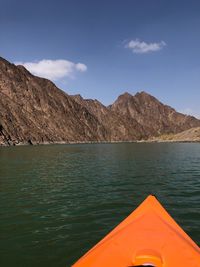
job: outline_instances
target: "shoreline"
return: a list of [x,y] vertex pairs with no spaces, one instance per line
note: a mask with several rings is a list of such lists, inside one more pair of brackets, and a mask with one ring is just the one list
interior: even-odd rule
[[18,147],[25,146],[29,146],[54,145],[71,145],[78,144],[76,145],[85,144],[110,144],[135,143],[139,144],[146,143],[200,143],[200,140],[168,140],[158,139],[152,140],[154,139],[149,139],[147,140],[136,140],[118,141],[70,141],[64,142],[66,141],[45,142],[30,142],[32,143],[27,142],[23,142],[7,144],[0,144],[0,148],[3,147],[14,147],[20,146]]

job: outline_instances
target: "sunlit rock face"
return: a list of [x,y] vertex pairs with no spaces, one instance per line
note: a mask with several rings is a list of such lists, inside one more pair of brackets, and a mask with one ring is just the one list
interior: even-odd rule
[[190,128],[199,126],[200,122],[199,120],[191,116],[189,116],[176,112],[176,110],[168,106],[163,104],[154,97],[150,95],[145,92],[140,92],[133,96],[127,93],[120,96],[118,98],[110,108],[113,112],[123,115],[124,117],[136,120],[139,124],[143,126],[145,132],[148,137],[157,136],[162,134],[173,133],[177,133],[185,130]]
[[22,66],[17,66],[8,62],[4,59],[0,57],[0,145],[30,144],[84,142],[117,141],[134,141],[143,139],[147,139],[152,136],[157,136],[166,133],[177,133],[195,127],[200,126],[200,121],[193,117],[178,113],[170,107],[162,104],[155,98],[149,95],[144,92],[138,93],[134,96],[126,93],[118,97],[114,104],[108,107],[104,106],[98,100],[84,99],[79,95],[71,96],[59,89],[50,81],[46,79],[37,77],[33,75]]

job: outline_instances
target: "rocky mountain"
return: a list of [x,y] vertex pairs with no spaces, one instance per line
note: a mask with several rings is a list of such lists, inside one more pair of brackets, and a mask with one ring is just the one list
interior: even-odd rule
[[141,125],[133,118],[128,118],[120,114],[114,112],[110,109],[105,106],[97,100],[87,99],[83,99],[80,95],[79,95],[72,96],[73,99],[83,106],[94,116],[95,116],[105,129],[107,129],[107,140],[112,141],[119,141],[138,140],[142,138],[144,138],[143,139],[148,137],[145,132],[145,130],[142,125]]
[[94,141],[101,141],[106,139],[106,130],[99,122],[84,106],[80,105],[68,95],[56,87],[51,81],[34,76],[21,66],[16,66],[1,58],[0,59],[0,144],[32,143],[76,142]]
[[59,89],[49,80],[37,77],[33,75],[22,66],[17,66],[8,62],[8,61],[0,57],[0,145],[52,143],[89,142],[112,141],[132,141],[144,139],[166,133],[176,133],[194,127],[200,126],[200,121],[193,117],[178,113],[173,109],[159,102],[158,100],[144,92],[138,93],[134,96],[126,93],[118,98],[113,105],[106,107],[97,100],[84,99],[79,95],[71,96]]
[[190,128],[200,126],[200,121],[194,117],[182,114],[178,112],[174,109],[168,106],[163,104],[154,97],[150,95],[145,92],[141,92],[134,95],[134,96],[128,93],[119,96],[118,98],[109,108],[115,113],[122,115],[127,118],[131,119],[135,119],[139,124],[143,126],[148,137],[154,136],[158,136],[162,134],[173,133],[177,133],[185,130]]

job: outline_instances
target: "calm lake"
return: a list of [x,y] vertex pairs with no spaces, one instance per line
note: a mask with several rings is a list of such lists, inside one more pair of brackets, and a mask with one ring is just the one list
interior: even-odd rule
[[0,265],[6,267],[36,267],[63,267],[69,266],[113,228],[131,212],[150,194],[155,194],[168,211],[191,237],[200,245],[200,144],[190,144],[182,143],[141,144],[126,143],[120,144],[58,145],[11,147],[0,147]]

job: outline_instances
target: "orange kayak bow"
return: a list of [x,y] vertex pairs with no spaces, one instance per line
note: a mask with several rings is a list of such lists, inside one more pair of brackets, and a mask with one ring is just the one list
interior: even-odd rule
[[171,267],[184,267],[188,266],[193,267],[200,267],[200,249],[192,240],[178,225],[162,206],[154,196],[149,196],[142,204],[103,239],[76,262],[72,267],[125,267],[140,266]]

